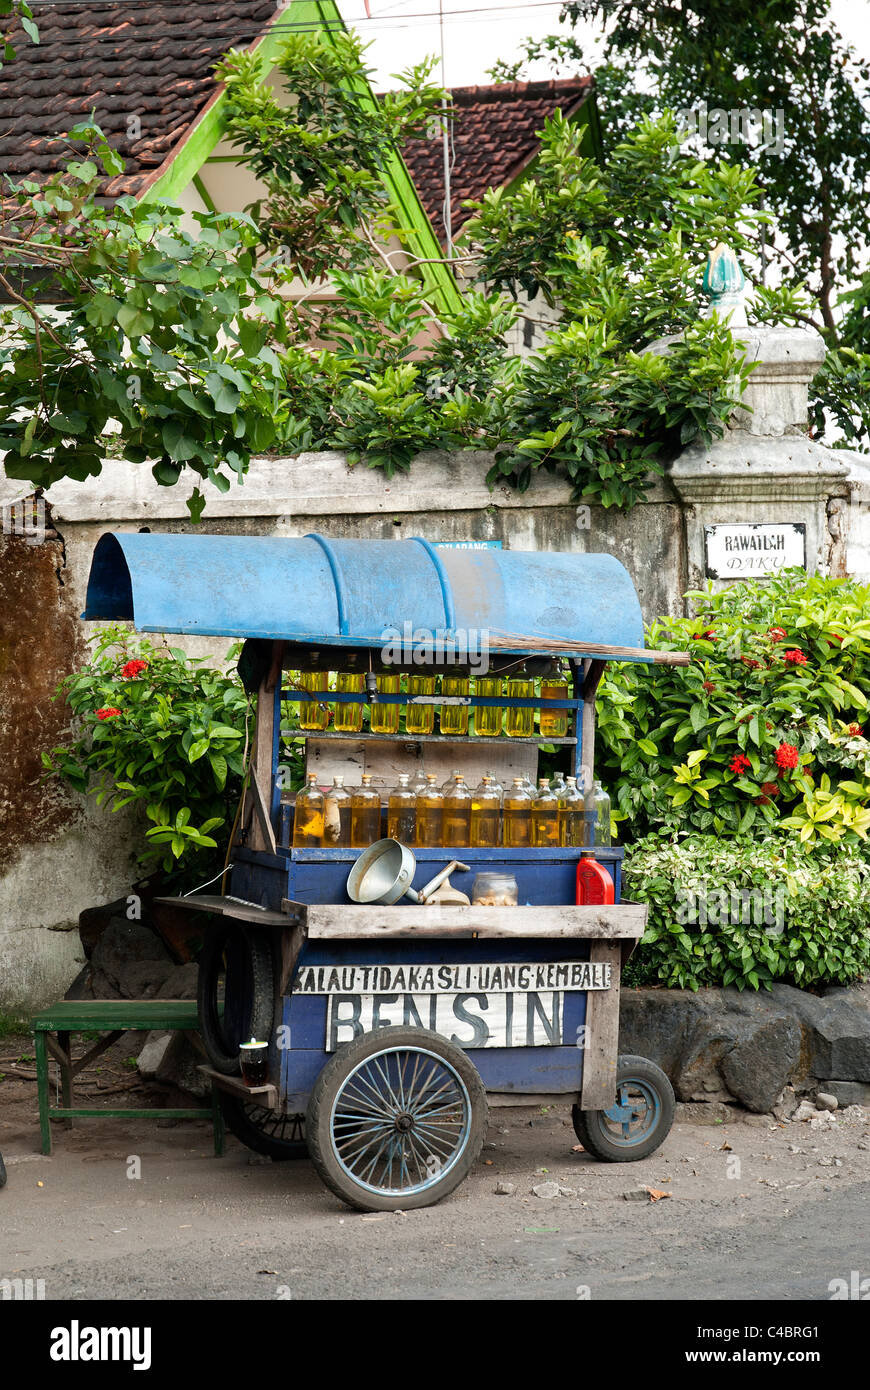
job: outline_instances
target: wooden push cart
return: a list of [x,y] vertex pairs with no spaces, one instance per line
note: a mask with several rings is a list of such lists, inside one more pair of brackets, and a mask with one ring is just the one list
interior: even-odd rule
[[[229,1126],[251,1147],[280,1159],[308,1151],[326,1185],[350,1205],[374,1211],[432,1204],[454,1189],[470,1169],[483,1143],[488,1105],[537,1105],[570,1099],[576,1131],[588,1152],[607,1160],[637,1160],[656,1150],[671,1126],[674,1100],[667,1077],[647,1059],[618,1055],[620,971],[644,930],[646,907],[621,901],[621,849],[602,847],[591,850],[613,879],[612,904],[577,904],[577,866],[590,847],[415,849],[418,889],[456,852],[463,863],[451,884],[468,895],[480,869],[505,870],[518,881],[518,906],[360,905],[348,897],[347,881],[360,849],[292,847],[292,821],[281,799],[282,723],[290,706],[313,698],[289,682],[286,671],[348,671],[365,675],[361,693],[321,695],[332,708],[343,702],[532,707],[569,710],[568,733],[560,739],[318,732],[306,735],[306,765],[325,786],[340,772],[352,783],[365,771],[390,787],[402,771],[465,772],[469,784],[484,772],[535,777],[540,741],[569,745],[576,775],[589,787],[594,769],[594,696],[607,660],[686,662],[684,654],[646,651],[638,599],[626,570],[611,556],[440,549],[423,540],[397,542],[123,534],[102,536],[94,555],[85,617],[131,619],[141,631],[246,637],[239,670],[258,703],[250,770],[221,890],[172,900],[208,925],[200,966],[200,1025]],[[563,699],[387,694],[376,689],[378,672],[467,671],[485,657],[494,674],[555,656],[570,663],[574,694]],[[239,1075],[239,1046],[251,1037],[269,1040],[268,1079],[253,1089]]]

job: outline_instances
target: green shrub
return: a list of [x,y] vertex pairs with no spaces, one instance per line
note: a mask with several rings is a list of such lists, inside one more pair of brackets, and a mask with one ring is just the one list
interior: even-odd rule
[[[224,671],[208,665],[206,659],[189,657],[182,649],[157,646],[119,626],[108,625],[99,632],[92,655],[82,669],[64,679],[55,698],[64,698],[76,719],[69,744],[42,755],[44,766],[83,793],[94,793],[99,805],[108,802],[114,812],[131,803],[141,808],[150,823],[144,860],[169,872],[180,860],[193,861],[218,848],[217,834],[226,839],[242,785],[246,727],[253,728],[248,699],[235,671]],[[227,653],[228,661],[238,654],[236,646]]]
[[689,593],[698,608],[695,618],[665,618],[650,625],[648,645],[693,654],[689,667],[610,665],[598,700],[599,774],[612,792],[614,821],[637,837],[655,830],[735,836],[784,825],[811,846],[824,841],[857,844],[866,840],[870,819],[870,744],[863,734],[870,680],[870,588],[846,579],[834,579],[792,570],[767,580],[738,583],[719,593]]
[[651,835],[631,847],[625,855],[625,899],[650,904],[648,928],[626,972],[626,984],[660,984],[697,990],[699,986],[726,985],[756,989],[778,980],[804,987],[851,981],[870,970],[870,865],[859,848],[844,844],[804,848],[795,837],[778,834],[759,839],[695,834],[675,841]]

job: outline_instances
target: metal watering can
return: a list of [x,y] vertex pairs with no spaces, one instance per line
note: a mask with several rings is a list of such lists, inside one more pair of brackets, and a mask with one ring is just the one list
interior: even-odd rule
[[367,847],[354,864],[347,881],[347,892],[352,901],[361,904],[394,904],[405,896],[422,905],[454,870],[469,871],[469,867],[454,859],[441,870],[420,890],[415,890],[411,885],[416,869],[416,859],[411,850],[393,838],[384,838]]

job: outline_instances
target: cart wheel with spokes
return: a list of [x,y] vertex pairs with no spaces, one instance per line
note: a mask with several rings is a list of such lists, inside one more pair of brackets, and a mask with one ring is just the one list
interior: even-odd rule
[[227,1128],[250,1149],[278,1161],[308,1158],[308,1149],[304,1135],[304,1115],[293,1113],[287,1114],[274,1111],[250,1101],[221,1093],[220,1105]]
[[616,1096],[614,1105],[603,1111],[583,1111],[577,1105],[571,1111],[575,1132],[586,1151],[603,1160],[617,1162],[635,1161],[646,1157],[657,1149],[668,1135],[673,1122],[675,1106],[674,1092],[667,1076],[657,1065],[645,1058],[624,1054],[617,1059]]
[[469,1172],[483,1145],[488,1114],[485,1090],[477,1070],[461,1050],[436,1033],[414,1027],[397,1027],[368,1033],[342,1047],[321,1071],[310,1098],[306,1120],[306,1137],[311,1158],[323,1182],[349,1206],[370,1211],[409,1209],[433,1204],[452,1192]]

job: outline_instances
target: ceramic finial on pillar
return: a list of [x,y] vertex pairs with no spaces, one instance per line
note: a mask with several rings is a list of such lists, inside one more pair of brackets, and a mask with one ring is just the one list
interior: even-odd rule
[[715,311],[720,317],[727,318],[731,327],[747,327],[746,302],[747,282],[736,255],[725,243],[719,242],[709,254],[701,287],[710,297],[710,302],[703,314],[707,318]]

